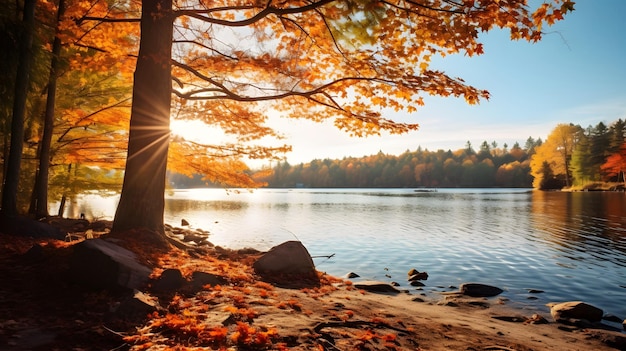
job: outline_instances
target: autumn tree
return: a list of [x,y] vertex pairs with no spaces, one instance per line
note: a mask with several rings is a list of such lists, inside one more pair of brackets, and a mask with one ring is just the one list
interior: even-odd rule
[[[142,1],[140,45],[135,73],[128,153],[123,190],[114,221],[114,230],[119,231],[141,227],[162,232],[164,179],[168,153],[170,112],[172,105],[172,92],[176,97],[177,113],[186,118],[195,118],[216,126],[235,139],[232,143],[211,150],[232,159],[242,154],[252,157],[268,157],[287,148],[243,147],[246,142],[279,134],[264,125],[270,111],[283,117],[304,118],[316,121],[332,120],[337,127],[355,136],[377,134],[382,132],[401,133],[417,129],[417,123],[403,123],[385,118],[385,112],[391,110],[417,111],[425,95],[462,97],[472,104],[489,97],[488,92],[468,85],[462,80],[428,68],[432,56],[462,53],[470,56],[484,52],[477,34],[497,28],[508,28],[512,39],[539,40],[543,26],[551,24],[573,9],[573,1],[558,0],[530,9],[523,0],[506,1],[338,1],[334,0],[274,2],[234,1],[192,2],[160,0]],[[125,16],[112,7],[105,18],[82,18],[88,20],[117,22]],[[190,156],[203,157],[198,152]]]
[[602,171],[609,180],[620,182],[618,181],[623,181],[626,185],[625,173],[626,175],[626,143],[623,143],[620,149],[616,152],[612,154],[607,158],[605,163],[601,167]]
[[[58,169],[51,167],[78,161],[76,157],[69,157],[69,150],[81,149],[80,154],[90,154],[85,158],[77,158],[85,165],[123,167],[123,157],[115,165],[105,150],[115,148],[124,151],[127,123],[115,123],[115,137],[100,141],[104,148],[97,150],[86,146],[85,141],[73,131],[80,130],[93,146],[97,140],[92,130],[102,130],[100,122],[105,120],[106,110],[116,105],[119,95],[111,85],[90,79],[101,72],[118,77],[124,76],[124,63],[134,59],[126,53],[113,57],[124,50],[110,51],[111,47],[128,49],[133,43],[125,43],[123,37],[129,36],[123,25],[117,24],[114,31],[108,30],[112,26],[98,25],[79,31],[77,24],[86,13],[102,10],[102,4],[96,3],[89,7],[79,0],[64,0],[59,2],[38,2],[34,10],[31,26],[16,25],[21,13],[17,6],[21,6],[20,2],[2,2],[1,27],[7,30],[1,41],[3,82],[0,88],[2,95],[1,101],[3,137],[3,168],[9,176],[8,182],[2,182],[9,191],[3,191],[3,198],[11,197],[17,206],[2,206],[2,212],[20,213],[29,196],[24,194],[32,190],[31,210],[39,217],[47,215],[48,186],[58,182]],[[30,93],[15,95],[6,86],[20,80],[21,74],[14,76],[18,63],[24,67],[32,61],[31,69],[23,69],[29,76]],[[84,99],[78,97],[87,84],[91,85],[91,92],[100,88],[108,95],[103,97],[108,108],[101,106],[83,114],[82,118],[70,118],[80,115],[77,111],[87,111],[104,100],[91,96]],[[29,40],[21,40],[19,36],[32,31],[33,43],[27,59],[18,59],[17,44],[24,45]],[[13,108],[8,105],[16,105],[26,97],[25,108]],[[15,152],[8,157],[9,136]],[[105,160],[110,162],[91,163],[87,158]],[[9,122],[22,129],[8,130]],[[101,188],[102,178],[91,184]],[[57,88],[56,84],[58,77],[65,81]],[[63,4],[68,4],[68,10],[63,17]],[[117,116],[121,121],[128,120],[128,112],[125,117]],[[73,121],[81,125],[66,126]],[[13,195],[17,184],[18,196]],[[24,116],[10,118],[9,114]],[[119,9],[128,8],[117,3]],[[36,175],[36,189],[32,191]],[[124,141],[116,144],[113,139]],[[131,85],[131,81],[127,79],[126,84]]]
[[[531,168],[531,172],[534,178],[533,185],[535,187],[540,188],[546,176],[561,177],[564,183],[563,186],[568,187],[571,185],[571,176],[570,163],[573,152],[584,130],[580,126],[571,124],[558,124],[551,132],[544,143],[534,149],[535,154],[532,155],[530,164]],[[549,167],[550,172],[547,171]]]

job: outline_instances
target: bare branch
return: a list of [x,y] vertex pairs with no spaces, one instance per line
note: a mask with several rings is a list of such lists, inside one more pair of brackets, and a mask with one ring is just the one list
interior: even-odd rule
[[313,10],[335,1],[337,0],[320,0],[301,7],[281,8],[272,7],[270,4],[251,17],[243,20],[234,21],[224,20],[207,16],[205,16],[214,13],[237,10],[252,9],[256,7],[225,7],[206,10],[181,10],[175,11],[175,17],[186,16],[191,17],[209,23],[233,27],[239,27],[248,26],[257,22],[271,15],[284,16],[282,15],[302,13]]

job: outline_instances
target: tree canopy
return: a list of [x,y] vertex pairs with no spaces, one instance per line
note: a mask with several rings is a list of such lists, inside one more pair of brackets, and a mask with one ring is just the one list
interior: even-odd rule
[[547,138],[546,142],[536,148],[530,162],[531,172],[534,178],[533,187],[540,189],[559,189],[572,186],[581,187],[594,183],[624,181],[625,164],[624,159],[624,151],[626,140],[624,121],[620,119],[607,126],[601,121],[595,126],[589,126],[584,130],[580,125],[568,124],[560,124],[556,126]]
[[[429,68],[430,56],[463,53],[471,56],[484,52],[477,34],[499,27],[509,29],[512,39],[540,40],[542,25],[554,23],[573,8],[573,2],[556,0],[531,11],[524,1],[299,1],[274,2],[220,1],[192,3],[149,0],[142,3],[142,26],[140,51],[137,63],[129,146],[136,140],[145,148],[129,149],[122,195],[114,223],[114,231],[143,227],[158,230],[162,228],[162,196],[165,161],[162,156],[164,138],[158,128],[168,129],[170,101],[162,87],[148,82],[162,82],[173,77],[175,84],[174,93],[180,101],[181,114],[219,125],[225,132],[236,135],[238,143],[278,134],[264,126],[269,108],[287,117],[317,120],[332,119],[337,127],[357,136],[379,133],[382,129],[398,134],[419,128],[416,123],[400,123],[384,117],[385,109],[415,111],[421,105],[425,94],[462,97],[470,104],[489,97],[488,92],[465,84],[463,80]],[[139,99],[140,94],[160,96],[159,101]],[[155,182],[140,181],[140,175],[155,176]],[[163,44],[164,37],[173,39],[171,50]],[[154,130],[151,136],[144,129]]]
[[[253,186],[258,184],[245,173],[241,158],[279,158],[290,146],[266,144],[267,138],[280,140],[281,134],[265,125],[269,115],[317,121],[332,120],[337,127],[356,137],[384,132],[402,133],[418,129],[418,122],[401,122],[388,118],[389,111],[417,112],[427,96],[460,97],[472,105],[490,97],[488,91],[468,85],[463,79],[429,68],[432,57],[459,54],[471,56],[484,53],[479,34],[496,29],[508,30],[512,40],[539,41],[544,27],[562,19],[575,5],[570,0],[553,0],[531,8],[525,0],[429,0],[407,1],[403,0],[225,1],[146,0],[141,3],[109,0],[91,1],[73,0],[67,2],[64,16],[59,19],[59,32],[70,66],[93,72],[115,72],[121,80],[128,79],[134,68],[133,93],[124,184],[114,226],[115,231],[142,227],[162,231],[164,179],[167,164],[184,172],[205,174],[209,180],[240,186]],[[171,138],[169,130],[171,117],[191,120],[196,119],[215,127],[231,138],[226,141],[200,143],[180,137]],[[482,145],[480,153],[485,153],[489,145]],[[46,2],[45,6],[53,14],[51,3]]]

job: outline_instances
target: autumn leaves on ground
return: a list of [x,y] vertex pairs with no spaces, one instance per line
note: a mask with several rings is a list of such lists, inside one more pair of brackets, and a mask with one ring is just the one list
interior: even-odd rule
[[[68,281],[68,261],[75,243],[52,240],[37,240],[0,234],[0,274],[3,278],[0,297],[0,344],[10,350],[322,350],[613,350],[602,343],[594,332],[585,330],[561,331],[555,324],[541,325],[510,323],[512,319],[524,320],[525,311],[511,311],[494,300],[455,298],[450,300],[441,295],[441,300],[409,294],[392,295],[369,293],[356,289],[350,282],[319,273],[320,283],[306,288],[292,289],[282,288],[260,280],[251,267],[257,256],[254,251],[240,252],[212,248],[203,254],[190,254],[178,249],[156,250],[139,236],[124,240],[123,245],[137,253],[141,260],[153,269],[153,280],[142,290],[149,292],[142,298],[156,307],[137,320],[115,312],[129,293],[93,290]],[[178,269],[189,280],[194,272],[203,272],[224,280],[221,284],[207,284],[194,291],[182,288],[177,291],[150,293],[163,271]],[[490,318],[498,315],[516,316],[516,318]]]

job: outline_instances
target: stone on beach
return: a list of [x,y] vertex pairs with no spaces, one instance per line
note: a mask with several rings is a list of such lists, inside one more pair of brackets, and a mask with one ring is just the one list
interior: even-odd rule
[[80,282],[96,288],[115,290],[120,288],[133,289],[137,289],[143,286],[148,280],[151,273],[151,269],[139,263],[134,253],[110,241],[102,239],[94,239],[92,240],[87,240],[75,245],[74,251],[70,263],[70,275],[73,281]]
[[601,321],[603,314],[603,310],[601,309],[581,301],[571,301],[550,305],[550,312],[555,321],[560,322],[567,322],[571,319],[580,319],[595,322]]
[[300,241],[287,241],[277,246],[273,247],[266,253],[261,256],[253,265],[255,272],[262,274],[310,274],[315,273],[315,266],[311,257],[308,251]]
[[270,251],[266,252],[253,263],[253,269],[263,280],[284,288],[302,288],[319,286],[320,280],[311,256],[303,244],[299,241],[288,241],[270,249]]

